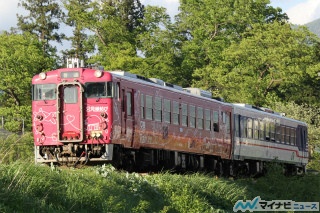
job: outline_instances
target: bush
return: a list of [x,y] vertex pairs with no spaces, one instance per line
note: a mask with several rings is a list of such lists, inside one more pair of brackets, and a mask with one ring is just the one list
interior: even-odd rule
[[0,114],[4,119],[4,128],[9,131],[11,132],[18,133],[24,131],[24,132],[31,131],[31,125],[32,127],[31,120],[31,106],[15,106],[13,107],[0,107]]

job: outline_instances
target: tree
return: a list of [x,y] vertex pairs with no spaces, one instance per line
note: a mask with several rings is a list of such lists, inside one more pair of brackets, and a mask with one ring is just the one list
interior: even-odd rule
[[1,105],[10,107],[15,105],[19,106],[31,104],[30,84],[32,77],[36,74],[46,70],[53,65],[53,60],[44,56],[42,53],[42,45],[37,38],[29,34],[18,35],[14,34],[2,33],[0,36],[0,89],[3,93],[1,96]]
[[287,16],[283,14],[280,8],[273,8],[267,4],[271,2],[268,0],[251,0],[247,1],[235,0],[218,0],[214,1],[208,0],[202,0],[198,1],[190,0],[182,0],[180,6],[181,13],[177,16],[177,27],[179,31],[184,37],[183,44],[181,50],[183,56],[183,60],[181,64],[182,68],[187,70],[193,77],[193,85],[214,91],[215,87],[212,87],[215,77],[208,73],[212,68],[219,65],[222,58],[221,54],[224,49],[230,46],[232,42],[237,42],[242,39],[241,34],[249,27],[255,23],[284,22],[287,20]]
[[171,22],[170,17],[166,12],[165,8],[150,6],[146,6],[143,22],[144,31],[137,37],[138,45],[139,50],[143,56],[143,63],[138,68],[141,74],[148,77],[158,78],[171,83],[187,86],[191,76],[188,77],[183,71],[180,66],[181,59],[180,48],[181,42],[174,26]]
[[82,60],[85,60],[89,57],[86,55],[94,50],[93,44],[89,42],[93,40],[88,40],[88,32],[85,27],[86,27],[85,23],[88,21],[89,17],[87,16],[89,11],[90,7],[91,0],[64,0],[64,6],[68,12],[65,19],[65,23],[69,26],[73,28],[73,35],[66,39],[71,41],[72,49],[64,51],[64,55],[67,57],[74,57],[78,58]]
[[59,5],[56,0],[20,0],[19,6],[23,6],[25,10],[29,11],[29,14],[27,16],[17,15],[18,19],[18,24],[19,29],[23,32],[28,32],[36,35],[42,43],[42,47],[43,53],[51,55],[55,53],[56,49],[51,46],[49,42],[54,41],[61,42],[61,40],[65,35],[58,33],[61,17],[62,19],[63,14]]
[[98,50],[98,54],[95,55],[88,61],[94,63],[98,61],[107,69],[123,69],[130,70],[135,66],[137,58],[136,37],[139,33],[141,22],[143,15],[143,7],[139,0],[103,0],[99,1],[93,1],[90,5],[90,11],[87,12],[87,17],[86,28],[93,32]]
[[256,24],[249,28],[241,36],[244,38],[239,42],[234,42],[227,48],[225,48],[221,55],[223,59],[220,62],[219,66],[212,67],[207,67],[209,78],[215,79],[210,85],[229,101],[234,102],[245,102],[260,106],[268,104],[268,99],[265,97],[276,97],[280,100],[285,102],[294,101],[297,103],[304,103],[313,104],[318,101],[315,98],[318,93],[317,75],[316,70],[310,68],[319,65],[319,56],[317,48],[319,47],[319,39],[303,28],[295,30],[288,24],[283,24],[276,22],[268,24]]
[[54,60],[44,56],[42,50],[42,46],[37,37],[26,33],[22,35],[14,34],[4,33],[0,35],[0,86],[0,115],[5,116],[7,121],[5,125],[6,128],[11,131],[18,131],[22,127],[18,123],[22,125],[22,118],[26,127],[30,128],[31,122],[31,79],[36,74],[49,69],[54,64]]

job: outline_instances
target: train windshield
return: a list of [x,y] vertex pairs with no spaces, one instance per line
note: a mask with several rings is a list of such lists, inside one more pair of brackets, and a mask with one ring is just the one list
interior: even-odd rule
[[35,84],[37,85],[33,85],[33,100],[52,100],[56,99],[56,84]]
[[87,98],[99,98],[112,97],[113,91],[113,86],[112,82],[91,82],[85,84],[85,94]]

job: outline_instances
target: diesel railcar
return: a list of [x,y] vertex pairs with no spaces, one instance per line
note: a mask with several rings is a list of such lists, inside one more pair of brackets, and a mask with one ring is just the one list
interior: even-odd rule
[[303,122],[287,118],[279,114],[263,108],[259,108],[244,104],[233,104],[220,101],[211,98],[211,93],[197,88],[185,88],[167,83],[159,79],[150,79],[134,74],[123,71],[106,71],[90,68],[63,68],[36,75],[32,81],[32,95],[33,130],[35,150],[35,162],[40,163],[63,163],[112,162],[116,167],[130,170],[135,169],[139,170],[168,169],[204,170],[214,171],[219,174],[235,174],[242,172],[254,174],[263,172],[265,162],[275,160],[284,164],[289,172],[304,171],[308,161],[307,138],[307,125]]

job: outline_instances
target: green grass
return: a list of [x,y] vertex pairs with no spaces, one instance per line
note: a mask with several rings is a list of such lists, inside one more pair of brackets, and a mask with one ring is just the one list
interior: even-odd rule
[[[26,153],[33,150],[23,143],[32,139],[28,135],[21,138],[14,138],[18,141],[9,142],[7,138],[0,143],[0,192],[0,212],[140,212],[173,212],[232,212],[233,207],[237,200],[251,200],[257,196],[264,200],[292,200],[302,202],[315,202],[320,200],[320,175],[308,174],[304,176],[286,177],[281,174],[281,167],[273,165],[269,168],[266,176],[256,179],[247,178],[234,180],[196,173],[183,175],[166,173],[142,175],[118,171],[109,165],[90,167],[79,169],[65,168],[36,165],[33,162],[33,157]],[[24,151],[24,154],[18,153]]]
[[233,206],[237,200],[250,200],[257,196],[265,200],[289,200],[314,202],[320,200],[319,175],[310,174],[299,177],[287,177],[274,173],[258,179],[240,179],[236,180],[220,178],[202,174],[194,174],[182,175],[165,173],[148,175],[131,174],[114,170],[110,165],[80,169],[62,168],[35,165],[30,162],[18,162],[0,165],[0,212],[232,212]]

